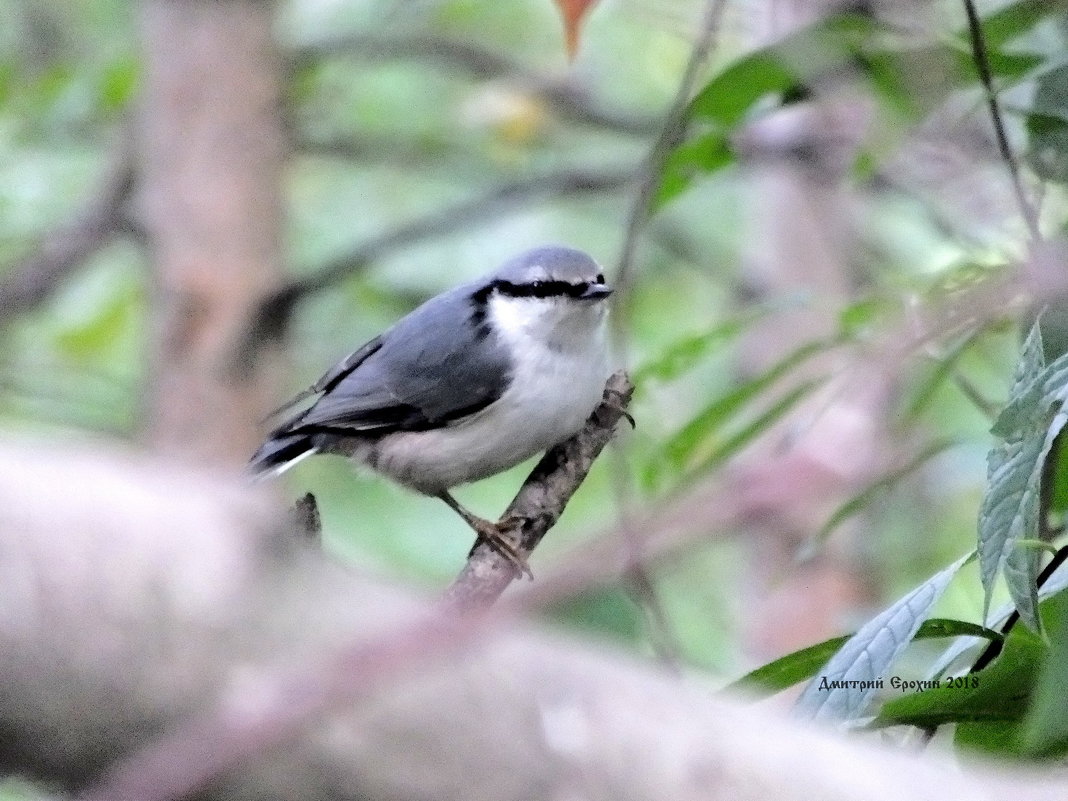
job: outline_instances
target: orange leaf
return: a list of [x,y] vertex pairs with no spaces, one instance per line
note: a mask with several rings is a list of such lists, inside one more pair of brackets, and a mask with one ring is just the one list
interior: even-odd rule
[[563,18],[565,35],[566,48],[569,60],[573,60],[576,56],[579,44],[579,30],[584,17],[598,0],[555,0]]

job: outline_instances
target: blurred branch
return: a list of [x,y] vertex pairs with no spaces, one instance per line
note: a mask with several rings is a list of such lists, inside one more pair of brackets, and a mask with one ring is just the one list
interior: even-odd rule
[[[501,518],[522,520],[522,526],[517,550],[524,558],[530,555],[550,528],[554,526],[574,493],[585,479],[594,461],[614,435],[616,426],[623,417],[630,418],[626,410],[635,389],[625,372],[618,371],[608,379],[600,405],[593,411],[582,430],[573,437],[549,450],[528,477]],[[444,600],[447,609],[468,610],[490,606],[519,574],[512,561],[486,543],[480,543],[472,551],[462,571],[445,593]]]
[[559,116],[578,123],[639,136],[651,135],[657,128],[657,119],[600,107],[590,95],[571,81],[556,80],[533,71],[511,58],[473,44],[430,35],[388,36],[369,34],[347,34],[299,48],[294,53],[293,67],[296,71],[327,55],[363,57],[374,59],[411,59],[433,62],[463,70],[477,79],[506,79],[535,93]]
[[[414,166],[420,167],[440,156],[439,161],[446,161],[450,168],[455,166],[454,152],[450,143],[435,143],[429,147],[423,142],[408,140],[395,136],[370,136],[362,134],[316,138],[298,130],[290,123],[289,135],[295,149],[301,154],[347,161],[401,166],[410,169]],[[472,168],[477,167],[479,174],[485,173],[486,163],[484,157],[469,158]]]
[[93,191],[85,207],[69,221],[45,235],[34,254],[6,270],[0,278],[0,320],[31,309],[46,299],[79,267],[96,252],[109,243],[115,234],[130,230],[125,207],[132,193],[136,179],[135,163],[128,133],[123,135],[122,140],[97,188]]
[[1036,211],[1024,190],[1017,161],[1008,140],[994,85],[981,22],[973,0],[963,0],[967,16],[973,56],[979,76],[983,86],[1000,154],[1009,172],[1016,200],[1033,244],[1039,244],[1042,240]]
[[638,554],[624,574],[624,589],[637,606],[642,610],[649,643],[660,664],[673,673],[681,675],[683,662],[681,645],[674,633],[671,621],[655,585],[651,572]]
[[31,443],[0,449],[0,581],[5,591],[0,617],[0,767],[77,792],[83,800],[199,798],[203,801],[420,798],[509,801],[574,797],[642,799],[709,801],[750,798],[898,801],[937,794],[948,801],[998,797],[1051,801],[1065,797],[1065,778],[1045,769],[1012,772],[911,755],[801,727],[754,706],[720,698],[609,652],[538,635],[498,612],[457,617],[437,613],[408,593],[360,578],[278,531],[274,511],[214,476],[195,475],[166,462]]
[[487,223],[503,216],[518,207],[550,197],[565,197],[608,192],[624,186],[635,179],[635,172],[627,167],[614,170],[589,171],[573,169],[504,184],[475,197],[401,225],[363,243],[352,250],[328,262],[314,275],[292,281],[273,292],[262,302],[253,317],[239,354],[239,361],[251,363],[261,348],[283,337],[294,306],[307,295],[324,289],[360,272],[378,258],[421,241],[444,235],[464,227]]

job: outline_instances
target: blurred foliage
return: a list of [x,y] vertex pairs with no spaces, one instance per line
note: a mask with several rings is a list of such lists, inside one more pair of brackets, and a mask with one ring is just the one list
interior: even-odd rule
[[[1027,247],[1025,228],[1011,203],[991,203],[997,213],[973,214],[969,186],[934,193],[892,179],[903,145],[937,122],[981,119],[985,108],[959,3],[932,2],[911,21],[848,12],[832,15],[775,41],[752,42],[743,3],[727,14],[712,63],[688,107],[687,133],[669,155],[620,322],[620,348],[638,381],[637,432],[626,436],[626,453],[603,457],[533,564],[584,542],[638,505],[657,501],[711,475],[821,386],[822,377],[798,369],[814,358],[844,352],[860,359],[916,308],[951,297],[963,287],[999,279]],[[568,65],[558,15],[549,0],[372,2],[291,0],[279,9],[278,38],[288,61],[285,113],[294,142],[287,178],[289,264],[293,274],[310,274],[369,238],[508,182],[574,169],[610,172],[640,164],[679,85],[701,2],[605,2],[584,20],[578,56]],[[1016,548],[1037,524],[1036,481],[1050,447],[1063,387],[1046,385],[1058,353],[1040,362],[1032,340],[1014,388],[1012,368],[1019,334],[1005,319],[908,353],[890,434],[908,445],[904,459],[835,512],[808,548],[819,548],[845,521],[863,521],[865,558],[888,599],[918,584],[886,618],[876,617],[853,644],[866,653],[894,623],[898,635],[881,645],[884,671],[916,636],[961,635],[965,627],[934,633],[928,616],[980,621],[1009,560],[1012,596],[1037,625],[1036,553]],[[0,0],[0,279],[90,198],[136,102],[141,70],[134,5],[117,0]],[[146,386],[145,345],[151,322],[146,256],[131,237],[102,249],[41,306],[4,320],[0,335],[0,422],[6,430],[137,438]],[[842,86],[873,114],[843,179],[855,198],[854,296],[827,298],[801,292],[750,299],[737,290],[756,249],[752,173],[743,144],[747,125],[800,109],[829,83]],[[301,305],[290,338],[293,392],[422,299],[486,271],[522,247],[546,241],[572,242],[612,266],[634,193],[628,188],[518,205],[486,222],[398,249]],[[1042,181],[1044,229],[1063,234],[1068,218],[1064,192],[1068,147],[1064,4],[1024,0],[980,4],[990,63],[1014,146],[1026,157],[1028,191]],[[444,508],[325,457],[293,469],[286,491],[314,491],[322,505],[327,547],[372,569],[438,586],[453,575],[470,545],[470,531]],[[946,694],[884,704],[882,718],[958,722],[957,742],[1012,753],[1063,754],[1065,614],[1058,596],[1046,603],[1048,646],[1022,626],[1012,629],[1002,657],[978,676],[985,683],[1011,672],[1027,683],[1027,697],[993,730],[973,712],[998,703],[994,688],[966,699]],[[658,599],[686,665],[730,676],[751,668],[739,645],[747,554],[734,542],[709,541],[654,571]],[[985,517],[998,550],[980,582],[938,571],[975,545],[992,411],[1010,402],[1026,426],[997,425],[1009,461],[1039,442],[1009,494],[1031,504],[1006,517],[994,505],[1002,473],[992,468]],[[638,600],[621,584],[574,598],[550,611],[551,618],[644,651],[651,648]],[[785,310],[829,310],[839,329],[807,342],[755,373],[738,370],[743,336]],[[459,491],[461,501],[487,516],[504,507],[529,465]],[[462,56],[443,60],[411,45],[421,37],[466,44],[511,67],[487,77]],[[825,644],[789,660],[776,688],[801,680],[836,650]],[[989,146],[974,170],[1005,195],[1006,167]],[[1053,448],[1059,469],[1053,509],[1065,509],[1064,449]],[[360,36],[389,40],[392,47],[361,51]],[[573,108],[538,86],[567,86]],[[779,155],[803,163],[810,154],[800,146]],[[599,123],[568,110],[603,110]]]

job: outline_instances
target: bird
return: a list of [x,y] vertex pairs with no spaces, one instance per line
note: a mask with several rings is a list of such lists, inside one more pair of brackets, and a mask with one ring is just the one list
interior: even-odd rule
[[517,522],[507,519],[493,523],[468,511],[451,495],[452,488],[495,475],[577,434],[600,400],[609,369],[607,334],[608,298],[613,292],[596,260],[581,250],[551,244],[522,252],[482,278],[437,294],[330,368],[318,381],[275,411],[278,415],[313,397],[313,403],[289,416],[270,433],[248,463],[255,477],[274,476],[313,454],[342,454],[417,492],[443,500],[484,540],[529,576],[529,569],[509,537]]

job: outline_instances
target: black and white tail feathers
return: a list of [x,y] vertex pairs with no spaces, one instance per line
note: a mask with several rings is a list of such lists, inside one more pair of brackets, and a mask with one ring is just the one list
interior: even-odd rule
[[248,469],[258,480],[278,475],[305,458],[319,452],[319,445],[315,443],[316,435],[305,433],[288,433],[280,432],[270,437],[256,452],[249,461]]

